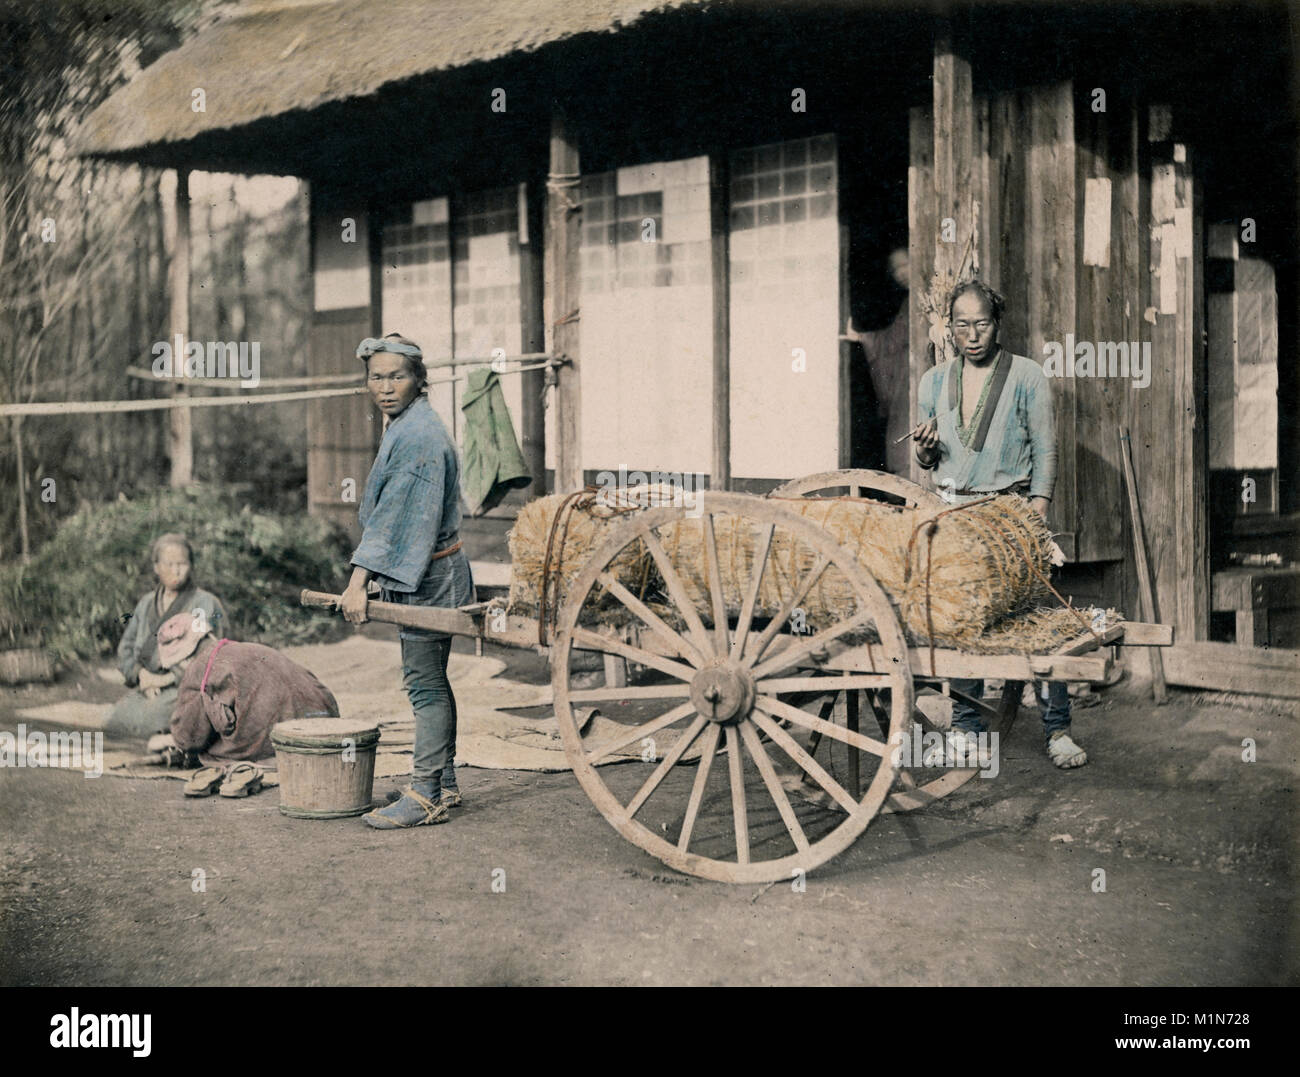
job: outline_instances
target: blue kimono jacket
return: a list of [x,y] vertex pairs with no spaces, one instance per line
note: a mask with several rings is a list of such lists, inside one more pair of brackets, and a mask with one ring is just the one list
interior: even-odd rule
[[161,624],[176,614],[185,613],[197,616],[200,611],[213,631],[219,636],[229,628],[222,603],[217,596],[190,583],[166,610],[159,610],[158,605],[162,592],[160,587],[144,595],[137,604],[118,647],[118,665],[129,687],[138,685],[140,669],[146,669],[157,675],[165,671],[158,661],[156,633]]
[[[474,593],[468,558],[463,550],[433,562],[433,554],[456,542],[461,518],[460,468],[455,445],[441,420],[422,394],[388,424],[358,507],[363,535],[350,563],[370,571],[384,590],[387,601],[447,607],[463,606],[473,601]],[[434,638],[427,631],[403,628],[401,638]]]

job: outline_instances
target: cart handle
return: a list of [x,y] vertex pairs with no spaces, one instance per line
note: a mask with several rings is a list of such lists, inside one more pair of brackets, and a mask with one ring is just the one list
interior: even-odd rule
[[[366,613],[368,620],[479,638],[483,635],[482,614],[476,616],[462,609],[410,605],[372,600],[367,602]],[[304,589],[300,595],[300,605],[307,607],[334,609],[339,608],[341,595]]]

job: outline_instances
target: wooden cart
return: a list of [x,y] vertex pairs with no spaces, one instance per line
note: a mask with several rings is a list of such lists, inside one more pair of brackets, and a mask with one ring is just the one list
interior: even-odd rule
[[[1000,706],[973,700],[989,716],[989,730],[1005,740],[1014,721],[1024,681],[1101,682],[1112,670],[1105,644],[1169,645],[1173,633],[1165,626],[1125,622],[1085,633],[1052,654],[975,655],[943,648],[909,648],[895,608],[867,569],[823,529],[782,504],[782,499],[813,494],[889,495],[912,504],[932,504],[935,495],[908,481],[876,472],[853,470],[819,474],[785,484],[767,498],[711,491],[702,498],[701,520],[712,617],[704,624],[661,540],[661,531],[687,513],[683,505],[645,509],[616,522],[573,580],[548,638],[554,710],[569,762],[583,789],[608,822],[630,841],[678,871],[724,882],[770,882],[812,870],[849,847],[879,813],[915,810],[952,792],[979,774],[978,768],[908,765],[895,748],[912,735],[912,722],[938,732],[914,705],[917,691],[935,691],[950,678],[973,677],[1005,681]],[[486,604],[446,610],[370,602],[370,619],[412,624],[516,647],[538,647],[539,623]],[[726,615],[714,521],[722,515],[747,520],[756,543],[752,579],[730,582],[744,597],[737,617]],[[821,574],[834,569],[847,581],[855,604],[851,614],[829,628],[799,634],[796,612]],[[764,572],[789,570],[776,553],[797,546],[813,553],[813,565],[796,580],[781,611],[762,621],[753,615]],[[666,592],[657,612],[621,584],[612,568],[624,552],[639,542],[658,568]],[[579,687],[572,671],[575,651],[622,658],[646,671],[641,684]],[[614,709],[630,705],[656,712],[594,744],[577,717],[591,707]],[[625,627],[598,627],[590,614],[597,603],[622,605]],[[634,746],[643,749],[641,765],[598,766]],[[304,590],[303,605],[332,606],[337,596]]]

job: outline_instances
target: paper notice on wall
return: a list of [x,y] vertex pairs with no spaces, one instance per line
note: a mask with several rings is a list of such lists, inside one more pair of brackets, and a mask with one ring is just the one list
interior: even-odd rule
[[1159,233],[1160,254],[1158,266],[1159,286],[1159,314],[1177,314],[1177,264],[1176,259],[1177,227],[1171,223],[1160,226]]
[[1085,265],[1108,268],[1111,233],[1111,180],[1107,178],[1090,178],[1086,180],[1085,193],[1083,260]]
[[1193,237],[1192,212],[1190,207],[1179,207],[1174,210],[1174,224],[1176,231],[1176,255],[1181,258],[1192,257],[1192,241]]

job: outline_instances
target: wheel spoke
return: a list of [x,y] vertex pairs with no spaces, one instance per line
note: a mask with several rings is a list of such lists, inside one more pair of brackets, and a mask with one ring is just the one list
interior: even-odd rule
[[787,646],[766,661],[751,670],[751,674],[757,680],[770,676],[774,673],[797,664],[835,639],[855,629],[872,620],[872,612],[864,609],[851,619],[826,629],[803,641]]
[[759,696],[754,704],[775,717],[783,717],[798,725],[808,729],[819,731],[825,735],[865,752],[884,758],[889,754],[890,748],[886,743],[872,739],[858,732],[853,732],[836,724],[814,716],[768,696]]
[[730,656],[734,660],[740,660],[747,640],[774,535],[775,525],[768,522],[764,533],[756,547],[755,559],[751,568],[753,575],[739,615],[736,633],[733,639]]
[[759,637],[753,649],[746,648],[747,661],[751,665],[759,659],[783,626],[785,625],[794,609],[804,598],[829,565],[829,559],[822,554],[803,579],[798,587],[787,600],[779,612],[775,615]]
[[662,759],[657,767],[626,807],[625,818],[631,820],[657,788],[709,722],[704,716],[699,716],[677,740],[669,751]]
[[741,725],[741,734],[786,827],[798,851],[805,852],[809,849],[810,844],[800,824],[778,779],[772,764],[752,725],[747,722]]
[[756,691],[767,694],[783,694],[806,692],[834,692],[848,689],[877,688],[889,687],[893,681],[885,675],[871,674],[851,674],[840,676],[809,676],[782,678],[769,678],[756,683]]
[[775,721],[757,707],[751,716],[756,724],[779,746],[843,808],[851,814],[858,806],[857,801],[806,751]]
[[689,800],[677,847],[679,851],[686,853],[703,797],[712,763],[721,733],[721,727],[713,722],[705,732],[701,755]]
[[574,645],[580,648],[599,652],[616,654],[640,664],[654,668],[683,681],[689,681],[695,676],[695,670],[691,667],[660,656],[654,653],[575,625],[571,634]]
[[609,741],[604,742],[587,752],[586,757],[588,763],[593,765],[644,737],[650,736],[680,720],[695,711],[694,704],[688,701],[675,707],[656,718],[635,727]]
[[639,699],[682,698],[689,696],[690,684],[679,682],[674,684],[615,687],[607,686],[588,689],[571,689],[568,696],[570,702],[609,702]]
[[737,860],[737,864],[748,864],[750,857],[747,817],[740,738],[735,726],[726,726],[726,732],[729,770]]
[[715,648],[715,653],[720,656],[728,654],[730,646],[728,635],[728,620],[726,612],[725,597],[722,587],[719,559],[713,515],[705,513],[702,521],[704,533],[708,583],[712,596]]
[[644,622],[654,634],[659,636],[685,659],[698,667],[704,664],[705,659],[691,642],[683,638],[656,614],[609,573],[605,572],[598,578],[598,582],[636,616]]
[[663,547],[657,535],[647,527],[642,534],[643,541],[656,563],[666,586],[673,601],[686,623],[693,643],[701,654],[708,653],[710,648],[708,636],[701,619],[687,593],[679,575]]

